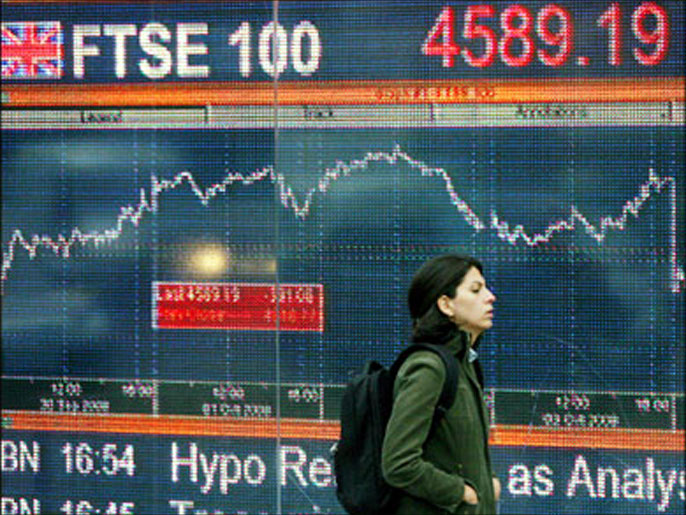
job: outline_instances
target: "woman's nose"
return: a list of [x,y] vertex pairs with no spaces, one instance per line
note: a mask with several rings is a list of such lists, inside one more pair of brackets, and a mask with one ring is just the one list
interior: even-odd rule
[[492,291],[487,289],[487,297],[486,301],[490,303],[491,303],[495,302],[496,298]]

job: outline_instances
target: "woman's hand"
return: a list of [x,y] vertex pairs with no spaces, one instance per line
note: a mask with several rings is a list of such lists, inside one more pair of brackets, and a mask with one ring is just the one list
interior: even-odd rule
[[474,505],[478,504],[478,497],[476,491],[469,485],[465,484],[463,497],[463,501],[469,504]]
[[501,494],[501,484],[500,480],[496,477],[493,477],[493,484],[495,499],[497,502],[500,498]]

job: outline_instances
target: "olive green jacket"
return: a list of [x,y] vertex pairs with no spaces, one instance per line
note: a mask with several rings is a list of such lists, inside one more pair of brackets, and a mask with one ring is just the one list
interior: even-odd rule
[[[488,447],[488,416],[482,392],[473,364],[468,360],[467,333],[460,332],[458,336],[446,344],[459,361],[459,376],[455,402],[433,428],[434,410],[441,392],[446,372],[440,356],[428,350],[417,351],[410,355],[400,368],[394,384],[394,404],[383,445],[382,458],[383,473],[387,482],[402,491],[396,514],[420,515],[427,514],[496,514],[496,506],[493,487],[493,475]],[[466,483],[476,490],[479,500],[478,505],[470,505],[462,501]]]

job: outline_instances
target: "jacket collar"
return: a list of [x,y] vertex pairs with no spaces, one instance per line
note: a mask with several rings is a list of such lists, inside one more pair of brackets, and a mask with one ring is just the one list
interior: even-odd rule
[[464,356],[469,348],[469,344],[470,338],[469,334],[465,331],[461,330],[457,330],[455,334],[446,344],[447,346],[454,355],[460,358]]

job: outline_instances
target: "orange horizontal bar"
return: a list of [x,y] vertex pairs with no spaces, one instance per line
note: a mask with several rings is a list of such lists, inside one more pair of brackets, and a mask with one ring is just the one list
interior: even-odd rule
[[334,441],[340,436],[339,422],[299,419],[281,419],[279,425],[274,418],[261,419],[247,418],[243,419],[227,418],[166,415],[162,416],[142,415],[80,414],[52,414],[36,412],[3,413],[3,430],[55,431],[138,434],[212,436],[256,438],[284,438],[325,440]]
[[521,426],[509,426],[501,425],[492,429],[490,441],[493,446],[517,446],[567,448],[585,448],[660,451],[685,451],[685,430],[632,429],[622,428],[552,428]]
[[[240,419],[195,417],[191,416],[111,415],[56,414],[22,411],[3,413],[3,430],[52,431],[170,435],[239,437],[244,438],[283,438],[333,441],[339,438],[340,428],[338,421],[295,419],[282,419],[278,426],[275,419]],[[616,449],[621,450],[671,451],[685,451],[685,430],[585,428],[547,428],[510,425],[498,425],[492,428],[490,442],[495,446]]]
[[253,105],[330,105],[458,103],[540,103],[651,102],[684,101],[686,80],[682,77],[667,78],[619,79],[564,79],[508,80],[477,79],[470,80],[281,82],[276,92],[273,83],[256,83],[250,84],[230,82],[95,84],[3,84],[3,105],[10,107],[40,107],[111,106],[124,107],[162,106]]

